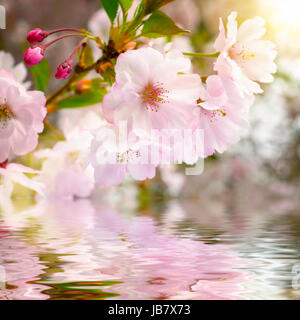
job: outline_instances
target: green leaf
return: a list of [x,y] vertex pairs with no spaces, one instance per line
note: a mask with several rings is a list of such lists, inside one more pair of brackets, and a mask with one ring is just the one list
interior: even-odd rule
[[135,20],[136,20],[143,16],[145,8],[145,0],[142,0],[140,4],[137,7],[135,11],[134,16]]
[[119,0],[119,2],[122,8],[123,12],[125,12],[125,13],[131,8],[133,1],[134,0]]
[[36,89],[41,91],[45,92],[49,82],[50,78],[50,67],[48,61],[44,58],[40,63],[34,66],[30,67],[30,71],[31,71],[34,81]]
[[92,79],[92,86],[87,93],[75,93],[61,100],[56,104],[56,108],[58,109],[73,108],[78,108],[91,106],[96,104],[101,103],[102,100],[107,91],[105,87],[101,86],[101,79]]
[[81,94],[76,93],[73,95],[69,97],[62,100],[56,105],[57,109],[74,108],[79,108],[91,106],[96,104],[101,103],[101,102],[103,98],[107,91],[103,88],[102,90],[96,91],[91,91],[87,93],[79,93]]
[[125,31],[129,32],[135,28],[142,20],[144,16],[145,8],[145,0],[142,0],[138,6],[136,8],[134,14],[134,18],[129,25],[127,30]]
[[111,21],[111,23],[113,23],[116,17],[118,9],[119,3],[119,1],[117,0],[100,0],[103,7]]
[[153,12],[158,9],[165,5],[166,5],[171,2],[176,1],[174,0],[145,0],[145,13],[146,15],[152,12]]
[[149,19],[144,22],[144,25],[142,30],[141,35],[150,38],[156,38],[160,37],[177,35],[189,32],[183,29],[182,29],[176,25],[172,19],[163,13],[158,11],[155,11],[149,18]]

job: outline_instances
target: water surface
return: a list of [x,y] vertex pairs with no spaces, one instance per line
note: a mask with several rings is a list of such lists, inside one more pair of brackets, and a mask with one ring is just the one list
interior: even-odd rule
[[87,200],[70,201],[66,200],[39,204],[28,209],[17,212],[3,212],[0,217],[0,271],[5,274],[5,283],[1,285],[0,299],[81,299],[85,300],[102,299],[294,299],[300,298],[300,292],[297,288],[297,273],[300,268],[300,212],[286,212],[281,215],[273,215],[266,212],[249,212],[245,215],[229,210],[213,214],[196,205],[191,206],[190,202],[170,202],[167,207],[156,212],[120,210],[104,207]]

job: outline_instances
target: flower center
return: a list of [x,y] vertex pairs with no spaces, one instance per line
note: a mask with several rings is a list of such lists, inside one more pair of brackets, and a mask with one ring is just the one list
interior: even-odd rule
[[212,123],[223,117],[226,117],[227,115],[225,107],[220,107],[219,109],[215,110],[206,110],[201,107],[202,111],[205,116],[209,118],[210,123]]
[[169,91],[163,88],[163,84],[161,83],[158,83],[154,84],[148,84],[141,93],[141,95],[143,102],[146,107],[146,109],[153,111],[158,112],[160,105],[168,102],[168,98],[167,93],[168,95]]
[[245,63],[251,58],[255,57],[255,54],[249,51],[251,50],[244,45],[236,44],[231,47],[228,52],[230,58],[243,64]]
[[129,150],[126,151],[122,153],[117,152],[117,162],[121,164],[129,163],[131,159],[138,158],[141,156],[140,152],[129,149]]
[[9,120],[14,116],[12,111],[8,105],[4,103],[5,104],[0,104],[0,127],[4,128],[6,127]]

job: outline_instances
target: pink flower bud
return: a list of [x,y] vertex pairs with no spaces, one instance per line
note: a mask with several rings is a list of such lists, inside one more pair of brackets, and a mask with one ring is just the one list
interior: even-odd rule
[[66,61],[62,63],[57,69],[55,76],[58,79],[65,79],[69,77],[73,69],[72,67],[72,63],[70,61]]
[[44,57],[45,46],[39,45],[35,46],[33,46],[27,49],[24,54],[24,62],[29,66],[33,66],[39,63]]
[[32,30],[28,33],[27,38],[28,42],[33,44],[41,42],[48,36],[48,34],[47,32],[42,30],[38,28]]

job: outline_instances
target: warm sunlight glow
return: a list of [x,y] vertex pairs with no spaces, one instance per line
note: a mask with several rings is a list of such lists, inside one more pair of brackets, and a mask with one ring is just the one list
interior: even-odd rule
[[296,53],[300,49],[298,40],[300,35],[300,24],[299,20],[300,10],[300,0],[258,0],[259,7],[262,10],[262,14],[267,21],[268,27],[269,32],[271,32],[279,48],[280,47],[287,52],[292,52]]
[[270,22],[276,25],[280,25],[282,27],[292,29],[300,29],[299,19],[300,9],[300,0],[261,0],[260,2],[265,8],[270,18]]

